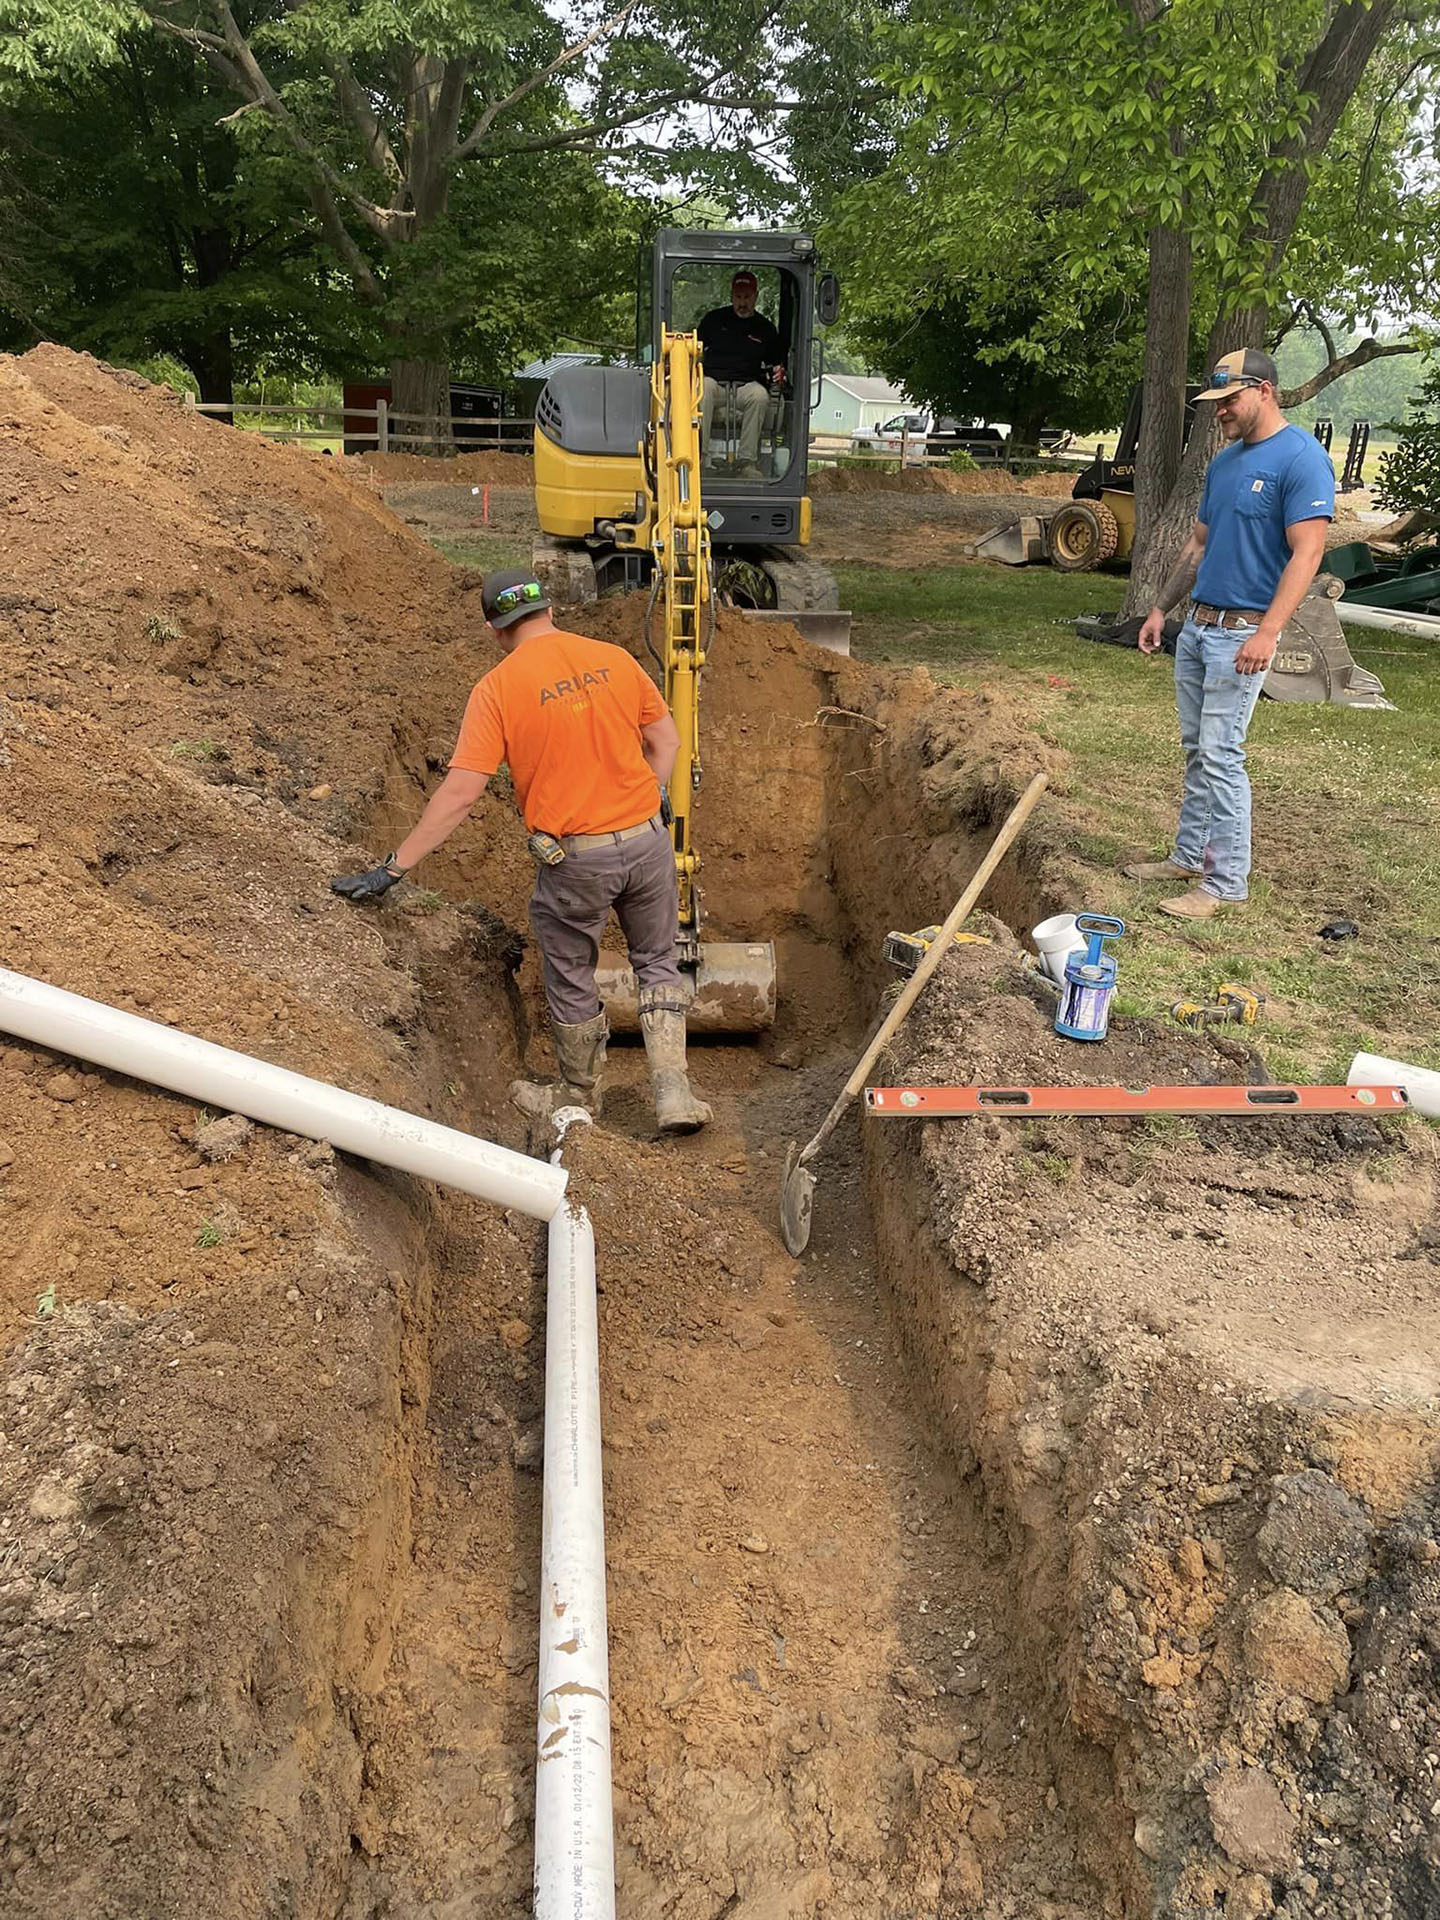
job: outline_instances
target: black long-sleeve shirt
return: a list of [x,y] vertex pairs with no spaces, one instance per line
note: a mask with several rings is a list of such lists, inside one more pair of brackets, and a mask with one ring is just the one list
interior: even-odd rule
[[731,305],[714,309],[705,315],[698,327],[698,336],[704,351],[704,370],[707,376],[723,383],[755,381],[768,385],[769,369],[784,363],[785,355],[780,335],[772,323],[758,312],[742,318]]

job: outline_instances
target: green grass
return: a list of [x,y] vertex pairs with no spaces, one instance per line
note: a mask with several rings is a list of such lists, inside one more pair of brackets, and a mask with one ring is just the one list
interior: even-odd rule
[[[1350,638],[1355,658],[1379,674],[1400,711],[1391,713],[1261,702],[1249,735],[1256,828],[1256,866],[1248,908],[1204,924],[1170,923],[1154,909],[1160,890],[1128,882],[1114,869],[1121,858],[1158,856],[1169,848],[1179,787],[1179,748],[1169,661],[1080,641],[1069,624],[1076,613],[1119,607],[1124,578],[970,566],[907,571],[869,564],[840,566],[842,602],[856,612],[854,647],[859,660],[926,666],[940,682],[1002,692],[1030,717],[1038,735],[1069,757],[1061,793],[1046,804],[1074,877],[1073,907],[1119,914],[1132,931],[1120,945],[1119,1010],[1163,1016],[1176,998],[1235,979],[1266,991],[1269,1002],[1254,1036],[1278,1078],[1342,1080],[1354,1051],[1363,1049],[1440,1067],[1440,850],[1440,662],[1425,642],[1376,632],[1374,648]],[[1336,947],[1316,937],[1320,924],[1337,912],[1360,923],[1361,937]]]
[[494,532],[482,530],[471,533],[432,535],[432,542],[452,563],[488,572],[498,568],[528,568],[531,564],[532,541],[527,535]]

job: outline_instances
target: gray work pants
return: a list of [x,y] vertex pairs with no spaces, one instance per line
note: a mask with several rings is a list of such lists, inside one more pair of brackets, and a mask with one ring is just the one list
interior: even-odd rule
[[552,1020],[569,1025],[583,1024],[601,1011],[594,975],[606,919],[613,906],[624,934],[631,964],[640,986],[680,986],[677,956],[678,898],[674,852],[669,832],[659,824],[652,831],[621,842],[573,849],[559,865],[539,867],[531,902],[531,922],[542,956],[547,1003]]

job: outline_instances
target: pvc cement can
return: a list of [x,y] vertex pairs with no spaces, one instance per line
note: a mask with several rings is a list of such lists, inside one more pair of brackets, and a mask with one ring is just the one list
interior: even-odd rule
[[1108,1033],[1108,1012],[1116,977],[1113,965],[1079,963],[1072,961],[1067,967],[1054,1023],[1056,1032],[1073,1039],[1085,1041],[1102,1041]]

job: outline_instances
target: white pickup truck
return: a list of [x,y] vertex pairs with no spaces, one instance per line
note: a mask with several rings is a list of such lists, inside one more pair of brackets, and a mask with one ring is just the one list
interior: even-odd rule
[[898,458],[903,444],[908,459],[920,464],[924,463],[926,439],[933,427],[933,415],[919,411],[899,414],[880,425],[855,429],[851,436],[851,452],[856,453],[883,453]]
[[877,427],[860,428],[851,432],[851,453],[876,453],[898,458],[903,447],[907,464],[924,465],[928,457],[934,459],[963,450],[979,461],[1002,458],[1008,427],[1003,424],[961,421],[949,416],[936,416],[923,410],[899,414]]

